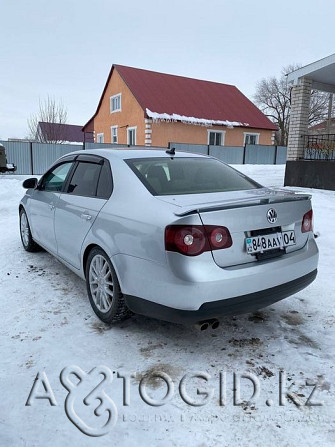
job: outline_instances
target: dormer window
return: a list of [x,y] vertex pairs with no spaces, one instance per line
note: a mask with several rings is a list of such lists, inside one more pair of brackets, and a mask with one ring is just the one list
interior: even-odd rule
[[111,96],[110,99],[110,113],[121,111],[121,93],[119,93],[119,94]]

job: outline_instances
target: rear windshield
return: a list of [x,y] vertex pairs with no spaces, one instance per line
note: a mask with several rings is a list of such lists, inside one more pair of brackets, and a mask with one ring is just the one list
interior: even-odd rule
[[218,160],[207,158],[176,158],[156,158],[130,159],[125,161],[151,193],[156,196],[169,195],[195,194],[245,190],[258,188],[262,186]]

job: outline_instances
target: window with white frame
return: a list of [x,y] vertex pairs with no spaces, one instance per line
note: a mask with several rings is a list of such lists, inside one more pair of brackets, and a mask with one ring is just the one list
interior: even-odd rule
[[130,145],[136,145],[136,133],[137,127],[128,127],[127,130],[127,144]]
[[210,145],[223,146],[224,144],[225,131],[214,131],[208,130],[208,144]]
[[121,93],[120,93],[110,97],[110,113],[121,111]]
[[117,144],[118,142],[118,126],[111,126],[111,143]]
[[259,144],[259,133],[244,133],[244,143],[242,144],[247,145],[245,144],[252,145]]
[[97,133],[96,138],[96,142],[99,143],[104,143],[104,133]]

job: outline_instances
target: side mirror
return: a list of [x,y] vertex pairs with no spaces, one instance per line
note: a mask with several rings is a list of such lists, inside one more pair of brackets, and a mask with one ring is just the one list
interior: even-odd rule
[[37,178],[29,178],[24,181],[22,185],[24,189],[33,189],[37,186],[38,180]]

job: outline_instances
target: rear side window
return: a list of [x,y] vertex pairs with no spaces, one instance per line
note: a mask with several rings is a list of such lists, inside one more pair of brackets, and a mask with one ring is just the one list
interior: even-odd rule
[[134,159],[126,160],[126,162],[133,171],[152,194],[157,196],[164,195],[198,194],[255,189],[262,186],[244,175],[233,169],[216,159],[204,158],[156,158]]
[[89,197],[96,197],[97,191],[98,182],[101,169],[101,164],[92,163],[86,162],[79,162],[70,181],[67,192],[70,194]]
[[110,168],[109,163],[105,160],[100,173],[97,190],[97,197],[105,199],[108,199],[111,195],[113,187],[112,176]]

